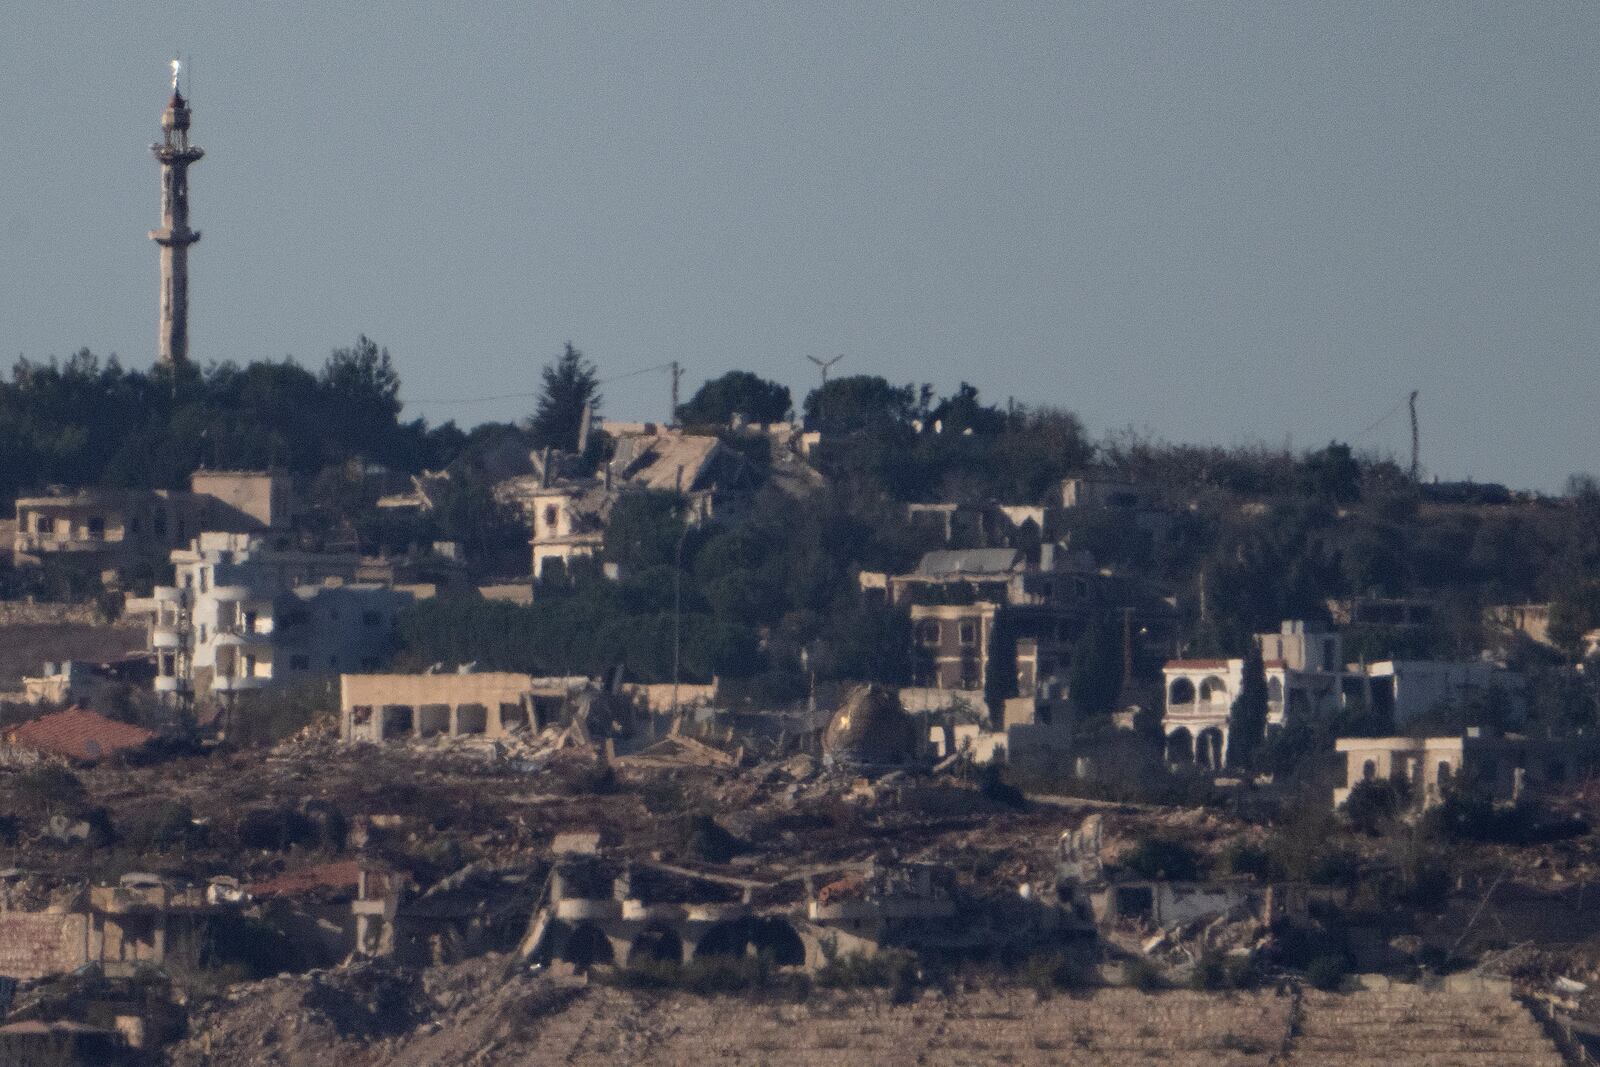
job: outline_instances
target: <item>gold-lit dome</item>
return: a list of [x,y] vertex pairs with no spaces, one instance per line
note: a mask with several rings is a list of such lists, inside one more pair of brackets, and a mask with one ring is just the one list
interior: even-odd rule
[[894,692],[877,685],[862,685],[853,690],[832,718],[823,736],[824,755],[839,763],[873,765],[898,764],[909,760],[915,754],[915,729],[913,721],[903,710]]

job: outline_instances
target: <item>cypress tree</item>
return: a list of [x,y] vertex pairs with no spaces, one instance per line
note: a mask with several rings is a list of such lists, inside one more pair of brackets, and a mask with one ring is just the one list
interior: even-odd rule
[[1251,767],[1264,740],[1268,711],[1268,700],[1263,659],[1259,644],[1252,639],[1244,661],[1240,690],[1231,708],[1229,720],[1228,763],[1230,767],[1241,769]]

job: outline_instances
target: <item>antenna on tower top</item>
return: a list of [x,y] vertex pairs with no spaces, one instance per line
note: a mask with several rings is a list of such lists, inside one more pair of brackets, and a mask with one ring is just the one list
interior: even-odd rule
[[181,68],[181,61],[176,58],[170,60],[172,89],[176,93],[179,88],[179,79]]

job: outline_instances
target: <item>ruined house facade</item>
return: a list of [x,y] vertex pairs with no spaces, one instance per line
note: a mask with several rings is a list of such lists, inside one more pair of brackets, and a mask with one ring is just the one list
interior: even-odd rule
[[687,522],[703,523],[737,505],[755,487],[756,476],[748,461],[715,438],[642,424],[619,429],[612,458],[596,473],[576,470],[581,462],[577,456],[546,454],[533,456],[534,473],[506,479],[496,486],[496,498],[519,508],[530,521],[531,573],[536,578],[551,578],[568,570],[578,561],[599,557],[613,505],[625,492],[641,490],[678,493],[685,502]]
[[183,545],[202,531],[262,533],[287,529],[294,517],[294,496],[290,477],[278,471],[198,471],[192,475],[190,491],[97,489],[20,498],[15,502],[17,526],[13,544],[14,557],[19,564],[37,564],[49,557],[73,557],[106,567],[116,567],[143,553],[164,552]]
[[1097,569],[1086,553],[1068,553],[1047,542],[1033,554],[1015,547],[927,552],[915,570],[904,575],[861,574],[863,592],[907,611],[912,627],[913,689],[959,692],[976,701],[1003,660],[1015,677],[1002,680],[1003,688],[1013,683],[1018,696],[1048,700],[1062,695],[1074,645],[1093,621],[1109,619],[1119,609],[1128,613],[1128,631],[1137,653],[1168,647],[1172,625],[1171,608],[1154,598],[1139,595],[1116,576]]
[[1518,800],[1530,789],[1560,789],[1593,772],[1597,754],[1595,745],[1586,739],[1535,739],[1516,736],[1489,736],[1475,729],[1461,736],[1423,737],[1340,738],[1334,747],[1344,760],[1344,784],[1332,790],[1335,808],[1347,801],[1352,790],[1364,782],[1386,781],[1400,783],[1413,806],[1425,808],[1439,804],[1454,785],[1469,783],[1500,803]]
[[522,727],[536,729],[551,721],[568,697],[589,684],[583,677],[546,679],[510,672],[433,674],[344,674],[340,680],[341,701],[340,738],[347,742],[378,742],[405,738],[482,736],[493,739]]

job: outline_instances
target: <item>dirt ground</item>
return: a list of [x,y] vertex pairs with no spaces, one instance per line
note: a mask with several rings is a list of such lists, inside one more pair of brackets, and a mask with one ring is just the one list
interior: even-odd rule
[[[256,984],[195,1015],[192,1037],[169,1051],[174,1067],[241,1067],[263,1063],[316,1067],[431,1067],[649,1064],[694,1067],[716,1063],[808,1067],[984,1064],[1224,1067],[1274,1063],[1315,1067],[1392,1067],[1396,1064],[1560,1067],[1561,1059],[1522,1006],[1502,996],[1401,991],[1331,994],[1272,990],[1233,994],[1115,989],[1043,999],[1031,992],[982,990],[928,991],[909,1004],[894,1004],[883,992],[815,992],[800,1002],[646,994],[506,969],[503,957],[428,970],[415,989],[380,967],[358,976],[300,976]],[[383,1005],[400,1024],[384,1030],[372,1012]]]

